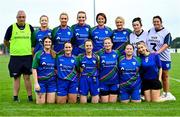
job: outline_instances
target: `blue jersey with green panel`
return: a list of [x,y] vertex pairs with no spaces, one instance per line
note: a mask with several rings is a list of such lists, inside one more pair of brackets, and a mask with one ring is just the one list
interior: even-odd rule
[[99,74],[99,81],[105,84],[118,84],[119,82],[118,67],[118,59],[120,55],[119,51],[117,50],[115,50],[117,51],[113,50],[109,53],[106,52],[102,50],[102,52],[101,50],[98,54],[100,58],[99,67],[100,67]]
[[73,36],[72,42],[74,50],[73,48],[73,54],[77,56],[79,54],[81,54],[85,52],[84,43],[86,40],[90,38],[90,25],[86,24],[81,26],[82,25],[76,24],[72,26]]
[[111,28],[110,28],[106,26],[103,28],[99,28],[98,26],[94,26],[96,27],[92,28],[91,35],[92,40],[94,45],[93,52],[97,52],[103,48],[103,43],[105,38],[110,37],[112,36],[112,32]]
[[77,82],[77,61],[75,57],[73,56],[68,57],[63,54],[64,55],[59,55],[56,60],[57,69],[58,73],[58,78],[66,80],[73,81]]
[[131,88],[140,87],[141,85],[141,79],[139,73],[139,71],[141,63],[140,58],[136,57],[132,57],[131,59],[126,59],[125,55],[124,57],[123,55],[119,60],[118,69],[119,67],[120,79],[120,88],[131,89]]
[[113,49],[115,50],[119,50],[122,54],[124,52],[125,46],[128,42],[129,44],[129,35],[130,35],[132,31],[129,29],[123,28],[125,29],[119,30],[117,29],[113,30],[112,40],[113,42]]
[[55,76],[55,57],[54,59],[50,53],[47,53],[43,50],[41,50],[37,52],[36,53],[33,60],[32,67],[33,69],[37,69],[37,74],[38,80],[46,80],[51,78]]
[[39,29],[33,32],[33,37],[32,35],[33,40],[32,38],[33,42],[32,44],[34,45],[32,45],[34,48],[34,53],[35,53],[40,50],[43,50],[43,43],[44,39],[43,41],[44,37],[46,37],[47,36],[51,38],[51,34],[52,30],[51,29],[43,30],[42,31],[39,27]]
[[68,25],[66,28],[62,28],[59,26],[55,28],[54,28],[52,32],[53,43],[54,47],[54,51],[57,53],[59,53],[63,51],[65,41],[66,42],[70,42],[73,36],[73,34],[71,29]]
[[83,76],[96,77],[97,77],[99,73],[98,72],[98,56],[94,54],[93,54],[91,58],[89,58],[84,54],[82,54],[78,56],[78,65],[81,72],[82,77]]

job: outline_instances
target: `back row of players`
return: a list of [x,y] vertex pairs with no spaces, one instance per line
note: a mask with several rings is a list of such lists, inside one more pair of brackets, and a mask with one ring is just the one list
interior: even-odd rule
[[[43,75],[47,75],[37,72],[40,67],[47,69],[52,68],[53,64],[51,62],[48,64],[45,63],[49,61],[43,61],[43,54],[46,54],[45,50],[46,46],[45,47],[46,42],[43,38],[48,36],[50,37],[49,44],[52,40],[53,50],[60,55],[57,59],[56,64],[57,71],[62,71],[62,72],[57,72],[58,78],[62,78],[57,82],[63,86],[58,86],[57,91],[58,99],[57,97],[57,102],[61,103],[65,103],[68,98],[70,102],[76,102],[77,90],[77,84],[68,81],[74,81],[76,73],[73,69],[76,59],[72,58],[74,57],[67,58],[66,51],[70,51],[72,48],[72,55],[78,56],[78,64],[83,71],[81,73],[81,77],[86,76],[87,81],[83,81],[83,86],[80,85],[81,102],[86,102],[87,98],[87,91],[83,90],[88,90],[96,86],[89,85],[96,81],[100,81],[98,86],[100,89],[101,102],[112,102],[116,101],[118,92],[119,82],[117,83],[116,77],[118,77],[119,73],[117,69],[119,65],[121,65],[118,61],[119,55],[117,52],[129,56],[128,53],[132,56],[128,50],[134,50],[133,56],[137,55],[137,43],[139,42],[142,44],[143,52],[148,50],[144,57],[144,61],[145,67],[143,68],[144,72],[148,69],[153,69],[151,70],[147,70],[147,74],[144,77],[148,79],[146,86],[150,82],[156,86],[150,85],[150,89],[145,89],[145,97],[147,101],[157,101],[160,94],[160,86],[158,82],[155,83],[151,80],[161,78],[161,75],[159,75],[161,66],[162,66],[162,75],[163,93],[161,97],[167,100],[174,100],[175,98],[169,91],[168,71],[171,65],[171,61],[169,49],[170,45],[172,39],[170,34],[162,25],[162,20],[160,16],[153,17],[153,23],[154,27],[147,32],[142,29],[142,25],[141,20],[139,17],[133,19],[132,24],[134,31],[128,29],[123,27],[125,22],[122,17],[117,17],[115,21],[117,27],[118,28],[112,31],[109,27],[105,26],[107,20],[105,14],[101,13],[97,14],[96,19],[98,25],[91,29],[90,26],[85,23],[86,17],[86,12],[80,11],[77,15],[78,23],[70,27],[67,25],[68,19],[68,15],[65,13],[60,14],[60,25],[52,30],[48,29],[48,17],[44,15],[40,17],[40,21],[41,27],[33,33],[33,41],[34,53],[36,53],[33,64],[33,68],[37,70],[36,72],[38,77],[37,83],[41,78],[44,79]],[[124,75],[120,75],[120,79],[124,78],[124,82],[120,82],[120,88],[122,83],[123,88],[124,86],[128,86],[132,87],[138,82],[137,78],[138,74],[130,66],[134,66],[139,69],[141,63],[143,64],[143,58],[142,62],[138,62],[138,59],[133,57],[131,58],[131,62],[128,62],[129,59],[125,56],[124,61],[120,69]],[[139,102],[140,100],[139,88],[138,87],[134,93],[132,89],[131,90],[124,88],[127,90],[120,90],[121,95],[120,97],[122,102],[128,102],[131,96],[132,101]],[[97,59],[97,55],[92,54],[89,58],[87,54],[88,48],[85,52],[86,45],[83,44],[88,42],[87,46],[93,46],[92,53],[98,53],[100,62],[97,68],[90,65],[94,63],[96,66]],[[98,99],[99,90],[92,90],[91,92],[94,97],[92,98],[92,102],[98,102],[99,98]],[[43,88],[41,88],[40,93],[37,93],[37,101],[41,102],[42,95],[38,95],[44,93]],[[155,98],[149,99],[146,95],[155,95]],[[53,96],[48,96],[50,97],[50,101],[54,99]],[[40,60],[42,62],[40,66],[37,64]],[[63,74],[64,70],[70,72],[68,73]],[[161,61],[159,64],[159,58],[156,56],[160,56]],[[99,72],[95,72],[98,67],[100,71]],[[123,57],[120,57],[119,61],[123,60]],[[86,41],[87,39],[91,39],[93,41]],[[99,80],[96,79],[99,73]],[[151,55],[149,51],[155,53]],[[79,78],[81,83],[81,79],[86,80],[83,78]],[[129,45],[125,47],[129,43],[134,46]],[[88,71],[88,69],[93,69],[92,71]],[[132,72],[135,76],[131,75],[129,76]],[[50,92],[53,92],[51,88],[50,86]],[[66,54],[61,55],[64,51]],[[52,76],[51,72],[48,76]],[[79,68],[77,72],[81,71]],[[41,86],[35,88],[39,89]],[[61,80],[65,80],[65,83]],[[153,88],[153,91],[149,90]],[[55,96],[55,93],[52,94]],[[110,37],[112,40],[111,42]],[[109,52],[108,47],[110,50]]]

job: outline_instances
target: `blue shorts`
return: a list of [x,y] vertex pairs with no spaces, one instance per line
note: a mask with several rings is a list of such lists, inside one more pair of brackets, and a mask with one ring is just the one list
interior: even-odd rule
[[94,77],[95,78],[86,76],[81,76],[80,79],[80,85],[79,89],[80,87],[79,91],[81,95],[87,96],[88,95],[88,91],[90,91],[91,96],[95,96],[99,94],[99,90],[97,89],[99,89],[98,85],[99,87],[99,82],[98,78]]
[[100,95],[103,96],[111,94],[118,94],[119,84],[105,84],[101,82],[100,83],[99,87],[100,89]]
[[65,96],[69,94],[69,93],[72,94],[77,94],[78,92],[78,82],[76,82],[68,80],[60,79],[60,77],[57,81],[57,96]]
[[162,70],[170,70],[171,68],[171,61],[161,61],[162,65]]
[[38,80],[38,82],[40,86],[40,91],[35,91],[38,93],[52,93],[57,91],[56,79],[53,77],[53,78],[46,80]]
[[119,96],[120,100],[124,101],[122,100],[131,100],[129,99],[134,100],[140,100],[141,98],[140,99],[141,89],[139,87],[137,88],[132,88],[126,89],[124,88],[120,88],[120,98]]

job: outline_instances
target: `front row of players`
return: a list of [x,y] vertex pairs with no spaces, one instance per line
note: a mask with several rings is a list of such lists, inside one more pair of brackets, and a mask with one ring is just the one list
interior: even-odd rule
[[116,102],[119,96],[120,102],[128,103],[129,101],[134,102],[141,102],[141,90],[143,91],[146,101],[158,102],[163,100],[160,99],[160,89],[162,88],[160,80],[162,72],[161,63],[158,54],[152,53],[149,52],[144,42],[139,42],[137,46],[138,48],[139,57],[133,56],[134,46],[128,43],[125,47],[125,55],[120,55],[119,51],[112,50],[113,43],[109,37],[104,40],[104,46],[103,50],[95,54],[93,52],[93,43],[90,39],[85,41],[85,53],[75,58],[72,54],[73,47],[69,41],[64,44],[64,53],[57,56],[54,51],[51,50],[52,45],[52,41],[49,37],[45,37],[43,42],[44,46],[44,49],[37,52],[34,57],[32,66],[33,70],[33,74],[35,86],[36,96],[36,104],[51,103],[66,103],[67,101],[70,103],[77,103],[77,95],[80,94],[80,103],[87,103],[88,91],[92,95],[91,102],[94,103],[98,103],[99,101],[103,103],[110,102]]

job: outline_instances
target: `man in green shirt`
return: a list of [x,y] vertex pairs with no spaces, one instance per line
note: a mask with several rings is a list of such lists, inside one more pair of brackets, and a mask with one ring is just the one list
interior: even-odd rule
[[19,93],[20,85],[20,80],[21,74],[23,74],[25,86],[27,91],[29,101],[33,101],[32,96],[32,86],[30,78],[30,74],[32,73],[31,66],[32,68],[32,56],[31,41],[31,37],[32,33],[34,30],[32,26],[26,23],[25,24],[26,16],[26,15],[24,11],[23,10],[19,10],[16,17],[17,19],[17,23],[15,23],[8,27],[4,39],[4,45],[10,48],[10,61],[8,66],[10,75],[12,77],[14,77],[14,83],[13,96],[14,94],[13,100],[19,102],[18,93]]

